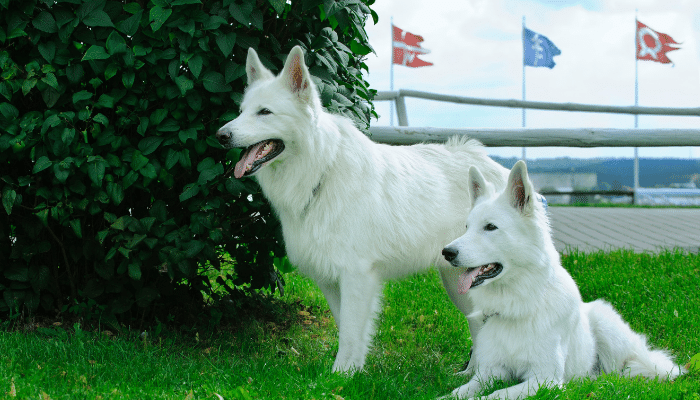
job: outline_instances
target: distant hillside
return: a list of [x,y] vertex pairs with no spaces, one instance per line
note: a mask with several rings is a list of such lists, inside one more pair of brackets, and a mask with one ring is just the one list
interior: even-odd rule
[[[527,160],[528,170],[532,172],[592,172],[597,174],[598,180],[598,189],[619,189],[623,187],[632,187],[634,183],[633,171],[634,159],[585,159],[557,158],[551,159]],[[672,184],[683,183],[695,180],[697,185],[700,175],[700,160],[684,159],[650,159],[642,158],[639,160],[640,170],[639,179],[641,187],[668,187]],[[518,159],[511,158],[492,157],[506,168],[511,168]]]

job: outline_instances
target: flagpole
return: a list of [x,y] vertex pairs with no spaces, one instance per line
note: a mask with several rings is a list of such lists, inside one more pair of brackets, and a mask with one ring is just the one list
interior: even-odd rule
[[[525,101],[526,99],[526,80],[525,73],[526,73],[525,66],[525,62],[523,58],[522,67],[522,100]],[[525,128],[526,124],[526,110],[523,106],[522,111],[522,128]],[[522,30],[521,35],[524,44],[525,17],[523,14],[522,21]],[[526,147],[522,147],[522,160],[525,161],[526,159]],[[523,53],[524,55],[524,48]]]
[[[390,64],[390,91],[393,92],[394,90],[394,66],[393,68],[394,48],[393,39],[394,35],[393,20],[393,15],[390,19],[391,21],[390,25],[391,33],[391,41]],[[390,126],[394,126],[394,114],[395,100],[390,102]]]
[[[637,9],[635,9],[635,30],[634,28],[635,36],[635,107],[639,106],[638,99],[638,56],[637,51],[639,38],[637,33],[638,29],[637,23],[638,23]],[[639,187],[639,168],[638,147],[634,147],[634,192],[635,194],[634,199],[637,199],[636,193]],[[637,129],[638,127],[638,114],[634,114],[634,128]]]

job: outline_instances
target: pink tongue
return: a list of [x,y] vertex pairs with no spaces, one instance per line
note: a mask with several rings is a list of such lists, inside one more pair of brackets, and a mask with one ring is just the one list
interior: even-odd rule
[[244,176],[247,170],[248,170],[248,166],[252,164],[256,159],[260,148],[268,142],[263,142],[255,146],[249,148],[242,154],[240,159],[235,166],[234,170],[234,174],[235,178],[239,179]]
[[481,270],[483,268],[476,268],[470,271],[462,273],[459,277],[458,288],[458,294],[465,294],[470,288],[472,284],[473,280]]

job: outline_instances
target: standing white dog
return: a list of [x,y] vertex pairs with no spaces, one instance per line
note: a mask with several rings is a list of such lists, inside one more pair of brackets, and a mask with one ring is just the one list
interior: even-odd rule
[[452,395],[461,398],[471,398],[481,391],[484,385],[495,379],[516,379],[522,383],[493,393],[486,398],[518,399],[535,394],[542,384],[561,385],[573,378],[615,372],[636,376],[674,378],[682,372],[665,351],[648,349],[645,337],[632,331],[612,307],[602,299],[583,304],[577,285],[562,265],[552,240],[546,211],[528,177],[525,162],[519,161],[511,170],[505,190],[497,194],[476,167],[469,170],[469,182],[474,207],[467,218],[467,232],[444,248],[443,256],[463,272],[459,280],[459,292],[471,298],[476,312],[470,318],[483,321],[466,374],[474,374],[468,383],[454,390]]
[[[488,157],[478,142],[454,139],[443,145],[388,146],[372,142],[346,118],[329,114],[322,108],[319,96],[305,64],[302,50],[296,46],[289,54],[282,72],[276,77],[262,65],[255,51],[249,50],[246,67],[248,82],[239,117],[223,126],[217,133],[218,140],[226,147],[246,147],[234,169],[235,178],[255,175],[264,193],[281,221],[286,250],[290,260],[301,272],[315,280],[325,296],[339,329],[339,348],[332,371],[349,371],[362,369],[374,330],[374,320],[379,309],[383,281],[404,276],[438,265],[448,294],[462,312],[468,315],[473,311],[468,298],[457,294],[458,273],[439,255],[444,245],[464,232],[463,223],[471,206],[466,177],[470,166],[477,165],[489,181],[499,187],[505,186],[507,171]],[[469,325],[474,335],[479,322]]]

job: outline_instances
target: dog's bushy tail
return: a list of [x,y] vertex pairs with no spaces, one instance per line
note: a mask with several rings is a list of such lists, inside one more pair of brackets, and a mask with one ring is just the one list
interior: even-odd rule
[[663,350],[651,349],[647,343],[646,337],[633,331],[614,309],[610,304],[602,300],[597,300],[588,304],[589,308],[588,314],[591,328],[595,339],[600,373],[619,373],[631,376],[643,376],[649,378],[658,377],[662,379],[673,379],[685,372],[680,366],[676,365],[668,352]]

